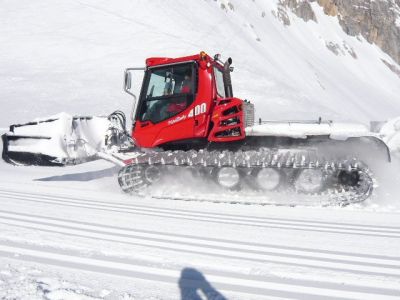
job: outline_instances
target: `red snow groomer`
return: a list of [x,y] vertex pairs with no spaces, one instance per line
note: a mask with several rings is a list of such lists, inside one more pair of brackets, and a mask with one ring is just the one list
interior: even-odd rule
[[[117,180],[125,192],[151,195],[154,186],[162,185],[183,170],[185,174],[212,183],[210,189],[235,191],[229,197],[250,193],[257,203],[278,203],[282,193],[301,203],[300,199],[314,199],[319,204],[344,204],[360,202],[372,195],[375,180],[367,164],[369,159],[390,161],[390,153],[385,143],[361,124],[336,123],[329,121],[260,121],[254,122],[254,105],[248,101],[234,97],[231,80],[232,58],[222,62],[219,54],[212,57],[202,52],[195,55],[177,58],[147,58],[145,68],[129,68],[125,70],[124,88],[135,99],[132,112],[132,129],[130,133],[126,130],[126,120],[124,114],[118,111],[106,117],[73,117],[63,114],[21,125],[11,125],[9,133],[3,135],[3,159],[14,164],[57,165],[75,164],[99,158],[107,159],[122,166]],[[133,73],[137,71],[145,72],[140,94],[136,99],[132,85]],[[167,194],[165,189],[162,196],[188,199],[191,195]],[[244,196],[240,196],[231,201],[238,202],[252,202]],[[201,200],[210,200],[203,193]]]

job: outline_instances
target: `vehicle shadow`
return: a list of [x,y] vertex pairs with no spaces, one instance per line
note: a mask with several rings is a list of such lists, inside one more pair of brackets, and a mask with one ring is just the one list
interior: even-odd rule
[[203,299],[212,300],[228,300],[224,296],[213,287],[206,279],[202,273],[197,270],[193,268],[184,268],[181,272],[178,284],[180,289],[181,300],[205,300]]
[[34,179],[34,181],[90,181],[106,177],[111,177],[115,176],[118,172],[120,168],[116,166],[113,167],[96,171],[92,171],[80,173],[76,173],[60,175]]

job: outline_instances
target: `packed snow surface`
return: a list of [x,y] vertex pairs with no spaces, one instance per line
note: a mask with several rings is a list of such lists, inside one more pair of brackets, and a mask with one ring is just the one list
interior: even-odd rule
[[[0,8],[0,96],[1,112],[0,127],[6,131],[8,125],[64,112],[69,115],[107,115],[118,108],[129,114],[132,99],[121,91],[123,68],[144,65],[145,58],[153,56],[173,57],[193,54],[203,50],[210,54],[219,53],[233,58],[235,69],[233,76],[235,95],[255,102],[257,118],[278,120],[287,119],[358,121],[366,125],[372,120],[392,120],[385,124],[380,133],[390,146],[395,156],[393,164],[379,166],[377,170],[381,179],[376,196],[362,204],[345,207],[283,207],[165,200],[125,195],[120,190],[115,177],[119,169],[109,162],[99,161],[66,168],[16,167],[0,161],[0,299],[340,299],[398,299],[400,294],[400,218],[398,162],[395,151],[400,149],[399,129],[400,101],[400,79],[381,60],[396,64],[377,47],[368,43],[362,37],[349,37],[342,30],[336,18],[325,16],[319,6],[312,3],[318,22],[305,22],[288,12],[292,25],[284,26],[277,16],[277,1],[222,1],[202,0],[194,1],[62,0],[18,1],[4,0]],[[186,183],[185,190],[196,192],[201,187]],[[135,82],[138,91],[143,74],[138,73]],[[337,47],[337,55],[329,50],[327,44]],[[53,128],[52,135],[60,133]]]

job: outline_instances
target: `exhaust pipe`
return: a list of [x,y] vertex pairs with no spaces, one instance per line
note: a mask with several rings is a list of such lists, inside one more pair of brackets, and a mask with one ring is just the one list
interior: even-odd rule
[[224,79],[225,90],[226,98],[230,98],[233,97],[233,93],[231,77],[230,75],[231,71],[232,58],[228,58],[224,64],[223,81]]

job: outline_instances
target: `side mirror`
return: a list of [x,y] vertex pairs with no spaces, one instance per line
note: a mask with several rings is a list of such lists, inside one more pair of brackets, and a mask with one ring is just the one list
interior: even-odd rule
[[135,71],[139,71],[139,70],[143,71],[146,69],[144,68],[126,68],[124,74],[124,81],[123,85],[124,91],[133,97],[133,103],[132,107],[131,116],[132,124],[136,123],[134,118],[136,113],[137,102],[136,99],[137,99],[136,95],[131,91],[132,89],[132,82],[133,78],[132,77],[132,73]]
[[130,71],[128,70],[125,71],[124,88],[127,93],[132,87],[132,75]]

